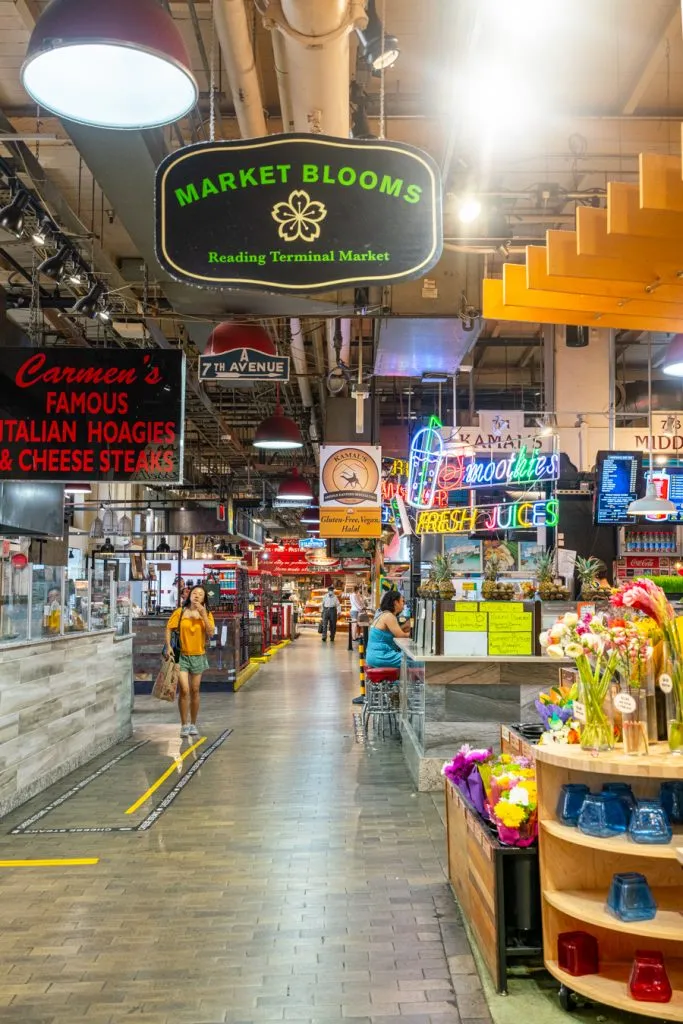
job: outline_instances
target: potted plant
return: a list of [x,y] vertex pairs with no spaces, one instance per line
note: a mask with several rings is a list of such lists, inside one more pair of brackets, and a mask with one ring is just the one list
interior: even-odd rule
[[606,568],[601,559],[594,556],[590,556],[586,558],[577,555],[575,567],[581,585],[580,590],[580,597],[584,600],[593,600],[600,596],[601,588],[597,578],[599,573]]
[[454,556],[450,553],[435,555],[433,562],[433,571],[440,598],[446,600],[452,599],[455,593],[455,589],[452,582],[452,578],[455,572]]

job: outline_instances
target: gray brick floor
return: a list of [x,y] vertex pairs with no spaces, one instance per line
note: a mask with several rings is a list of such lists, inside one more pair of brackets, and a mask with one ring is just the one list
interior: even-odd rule
[[[340,636],[335,646],[306,635],[274,657],[237,695],[206,695],[202,723],[209,741],[229,727],[234,733],[203,765],[158,823],[146,833],[9,836],[8,831],[92,771],[93,764],[16,811],[0,828],[0,859],[100,856],[97,867],[0,868],[0,1021],[4,1024],[117,1024],[130,1020],[160,1024],[248,1024],[271,1021],[329,1024],[489,1022],[488,1009],[444,874],[444,828],[431,796],[415,794],[396,739],[356,744],[349,698],[356,692],[356,659]],[[143,697],[136,703],[135,738],[150,741],[39,823],[42,828],[138,824],[142,813],[126,818],[124,811],[171,764],[180,747],[173,709]],[[157,804],[179,779],[175,772],[142,811]]]

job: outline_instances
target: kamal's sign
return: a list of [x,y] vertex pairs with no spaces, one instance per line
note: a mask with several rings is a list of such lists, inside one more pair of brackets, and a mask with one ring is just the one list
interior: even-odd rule
[[381,447],[369,445],[321,445],[320,452],[320,532],[322,537],[380,537],[381,531]]
[[246,286],[276,291],[309,292],[365,283],[395,283],[422,275],[439,260],[442,250],[441,182],[438,167],[427,154],[408,146],[388,140],[361,141],[293,134],[257,140],[204,143],[189,146],[167,157],[158,169],[156,181],[156,254],[163,268],[175,278],[207,286]]
[[290,358],[249,348],[237,348],[217,354],[201,355],[199,359],[200,380],[205,381],[258,381],[262,380],[284,382],[289,381]]

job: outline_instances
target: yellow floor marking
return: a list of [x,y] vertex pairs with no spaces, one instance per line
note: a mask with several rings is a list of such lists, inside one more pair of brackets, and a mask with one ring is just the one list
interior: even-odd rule
[[77,858],[73,859],[46,859],[24,860],[0,860],[0,868],[23,867],[82,866],[95,865],[99,863],[100,858]]
[[133,813],[143,804],[147,801],[150,797],[163,783],[168,777],[178,770],[179,764],[206,741],[207,737],[203,737],[181,754],[173,763],[132,806],[127,809],[125,813],[128,815]]

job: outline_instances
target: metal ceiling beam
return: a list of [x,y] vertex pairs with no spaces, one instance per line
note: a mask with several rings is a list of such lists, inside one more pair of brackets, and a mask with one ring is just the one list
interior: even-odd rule
[[651,37],[647,37],[647,48],[642,61],[636,73],[624,95],[620,104],[621,114],[626,115],[632,115],[638,107],[646,91],[666,54],[668,45],[681,34],[681,12],[680,5],[676,4],[674,11],[666,11],[659,28]]

